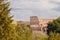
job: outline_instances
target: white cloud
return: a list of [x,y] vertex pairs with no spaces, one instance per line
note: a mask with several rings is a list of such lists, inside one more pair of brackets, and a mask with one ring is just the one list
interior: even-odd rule
[[34,8],[38,8],[49,9],[56,7],[57,5],[51,3],[47,0],[42,0],[37,2],[29,1],[22,1],[24,2],[17,1],[10,3],[14,5],[13,7],[19,7],[17,8],[22,7],[24,8],[25,7]]
[[[60,5],[54,4],[56,3],[51,3],[51,1],[56,2],[58,2],[59,4],[60,0],[17,0],[19,1],[15,0],[11,0],[11,7],[13,8],[13,12],[11,13],[15,13],[14,16],[15,14],[15,19],[19,18],[19,17],[23,20],[25,20],[29,18],[29,16],[33,15],[37,15],[38,16],[43,17],[56,18],[56,16],[60,16],[60,15],[58,15],[60,12],[58,12],[51,9],[58,7]],[[15,10],[15,11],[14,12],[14,10]],[[54,13],[54,14],[53,15],[53,13]],[[19,15],[20,14],[22,15]],[[25,18],[24,19],[24,17],[25,17]]]
[[60,2],[60,0],[49,0],[51,1]]
[[26,20],[24,21],[29,20],[30,16],[33,15],[32,11],[26,10],[14,10],[16,11],[11,11],[12,15],[14,15],[14,19],[17,20]]

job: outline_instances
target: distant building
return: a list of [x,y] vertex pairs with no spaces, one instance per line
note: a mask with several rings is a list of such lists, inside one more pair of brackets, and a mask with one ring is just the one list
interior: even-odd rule
[[39,31],[47,33],[47,23],[54,21],[51,19],[45,19],[39,18],[36,16],[31,16],[30,19],[30,28],[33,30]]

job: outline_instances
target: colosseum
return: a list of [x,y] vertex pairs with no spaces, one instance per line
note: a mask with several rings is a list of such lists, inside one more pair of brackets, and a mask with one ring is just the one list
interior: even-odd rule
[[30,19],[30,27],[32,30],[39,31],[46,33],[47,33],[47,25],[48,23],[53,21],[53,19],[47,19],[39,18],[36,16],[31,16]]

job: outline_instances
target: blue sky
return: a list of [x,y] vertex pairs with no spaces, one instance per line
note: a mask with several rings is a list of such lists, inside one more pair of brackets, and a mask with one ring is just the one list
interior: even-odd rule
[[11,13],[11,14],[15,16],[13,18],[15,19],[13,20],[19,21],[17,20],[29,21],[31,15],[32,16],[37,16],[41,18],[47,18],[52,19],[56,18],[60,16],[60,0],[9,0],[10,2],[10,7],[12,8]]

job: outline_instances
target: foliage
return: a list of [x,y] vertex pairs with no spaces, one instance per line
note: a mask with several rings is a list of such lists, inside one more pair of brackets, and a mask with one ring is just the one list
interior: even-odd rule
[[9,3],[4,2],[4,0],[0,0],[0,40],[16,40],[16,36],[15,29],[16,25],[15,27],[13,23],[12,25],[12,18],[11,20],[12,16],[10,16],[10,10],[12,9],[9,9]]
[[48,32],[46,33],[50,34],[48,33],[52,31],[53,32],[60,33],[60,17],[55,20],[53,20],[53,22],[48,23],[48,27],[46,28],[48,28]]
[[30,31],[30,28],[26,26],[25,27],[17,26],[16,30],[19,37],[18,36],[18,40],[33,40],[32,31],[31,29]]
[[58,33],[54,33],[56,32],[52,33],[54,32],[50,32],[48,40],[60,40],[60,34]]
[[47,32],[49,36],[48,40],[60,40],[60,17],[54,20],[53,21],[53,22],[48,23],[48,27],[46,28],[48,28],[48,32]]
[[46,34],[42,33],[39,31],[37,32],[35,31],[33,32],[34,40],[47,40],[48,38],[48,36]]

